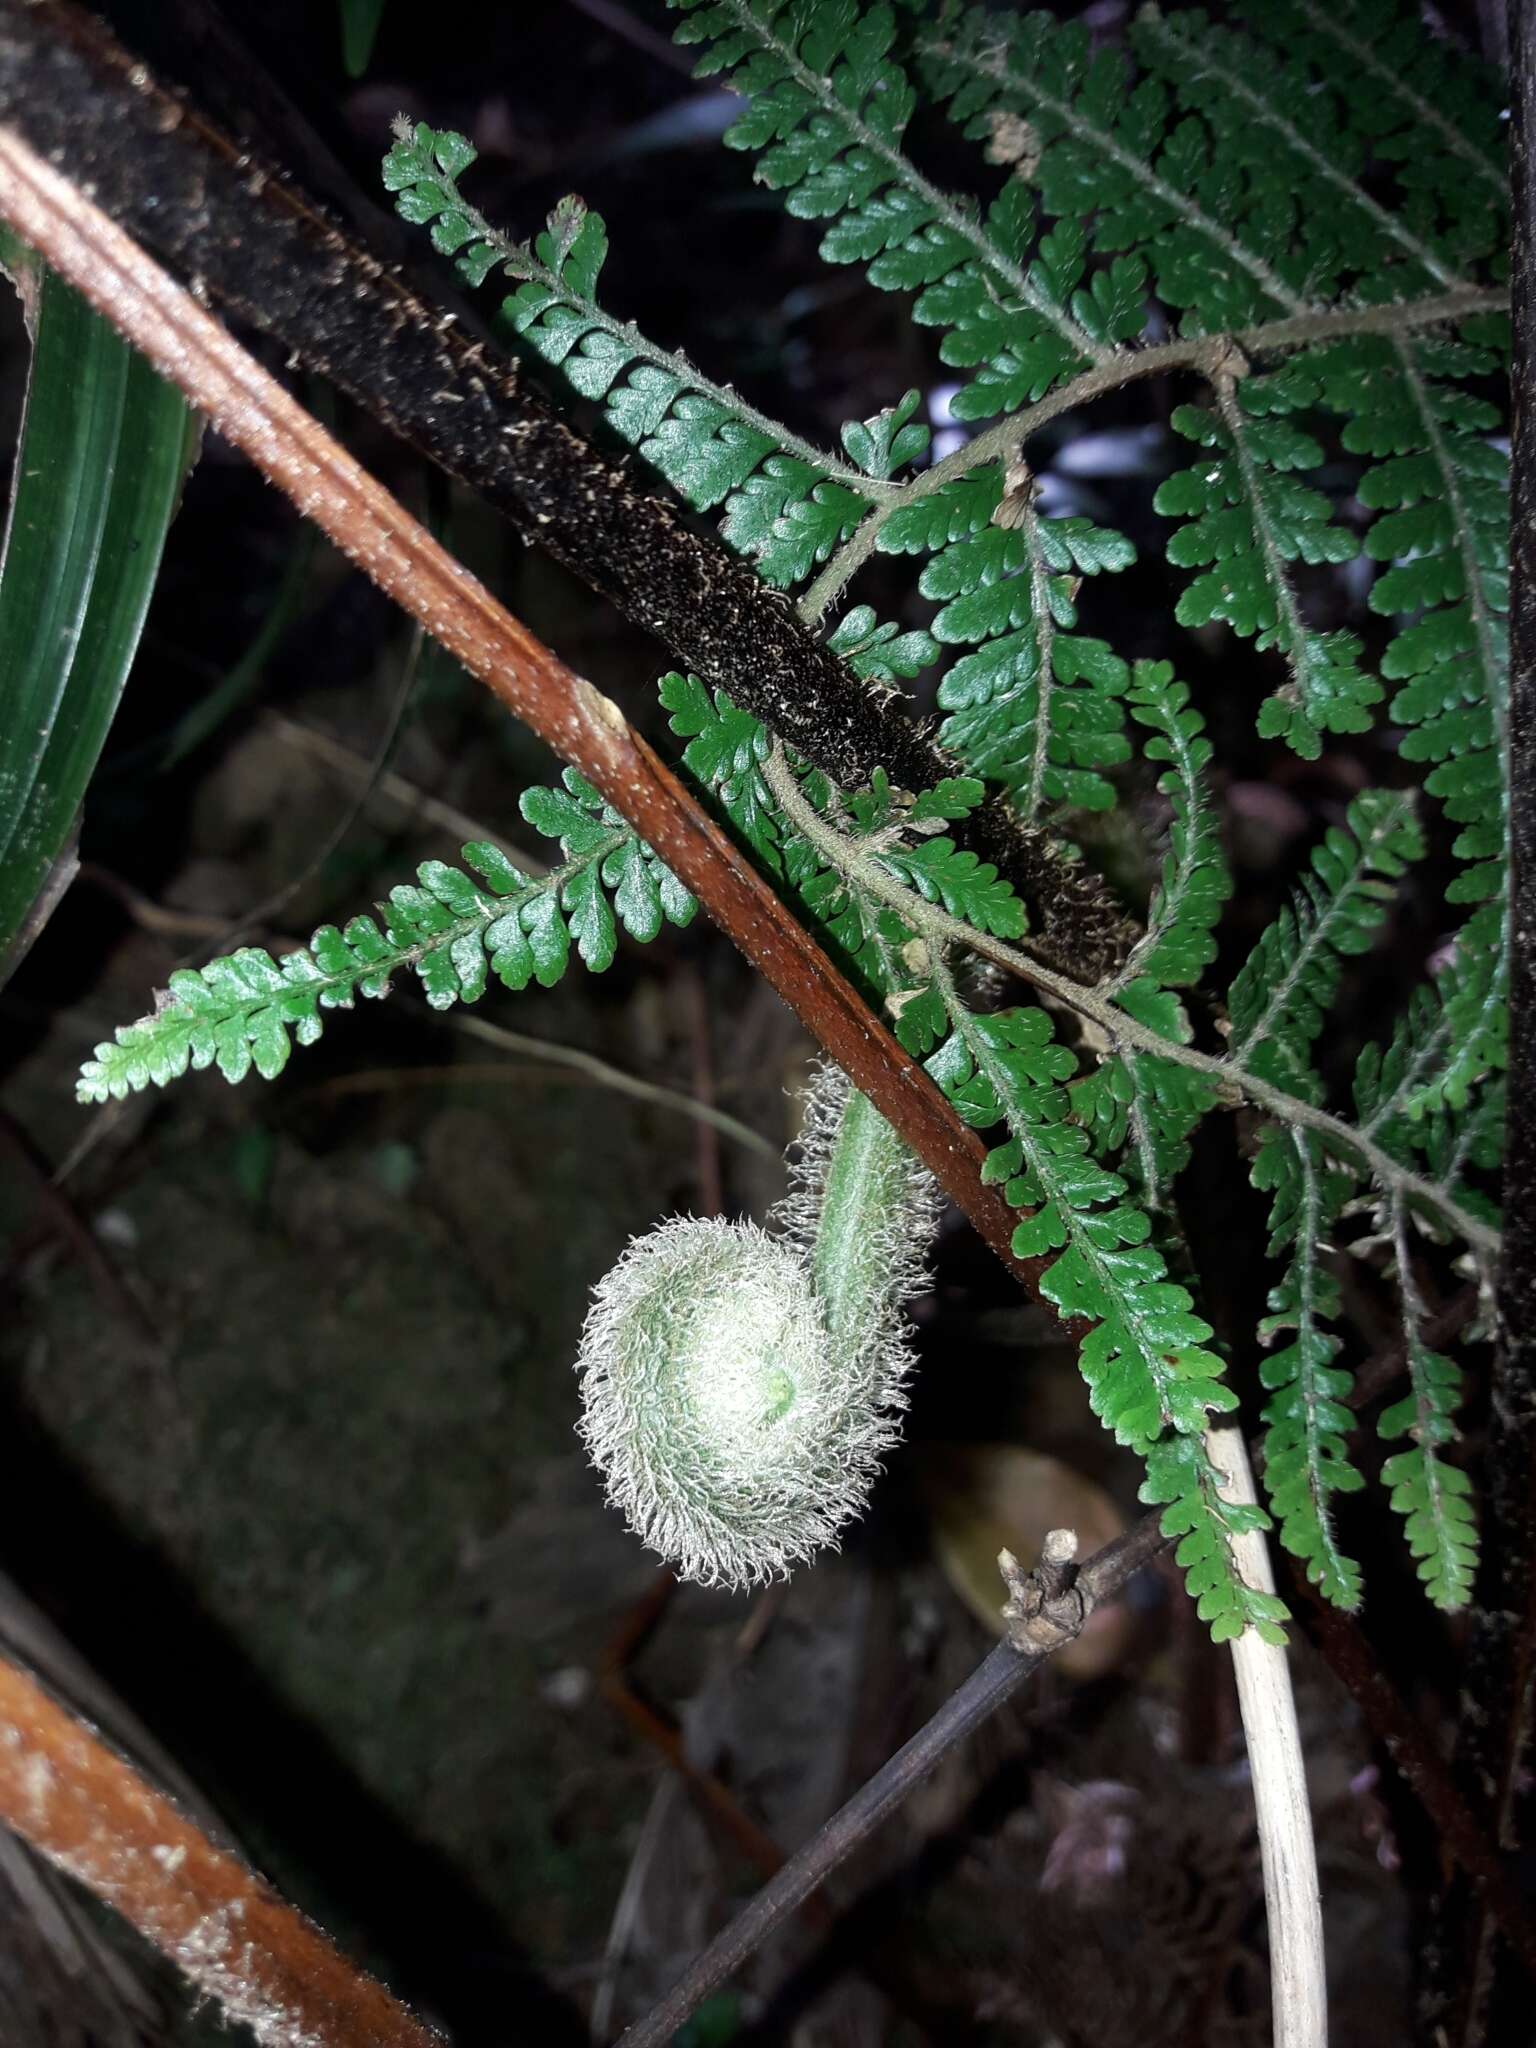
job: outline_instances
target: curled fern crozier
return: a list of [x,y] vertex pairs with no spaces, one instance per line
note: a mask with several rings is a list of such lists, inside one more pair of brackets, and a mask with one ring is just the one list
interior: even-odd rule
[[896,1442],[911,1358],[900,1304],[916,1283],[933,1218],[932,1186],[877,1111],[828,1068],[811,1095],[794,1190],[778,1212],[781,1237],[750,1223],[675,1217],[633,1242],[595,1291],[578,1358],[584,1409],[580,1432],[615,1504],[637,1534],[688,1579],[739,1587],[776,1577],[826,1545],[863,1509],[884,1453]]

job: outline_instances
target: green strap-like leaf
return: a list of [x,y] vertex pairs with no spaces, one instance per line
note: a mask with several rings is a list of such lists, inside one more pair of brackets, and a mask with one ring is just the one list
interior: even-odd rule
[[344,66],[350,78],[359,78],[367,70],[384,9],[385,0],[340,0]]
[[8,253],[34,303],[34,350],[0,577],[0,974],[13,965],[31,936],[29,915],[65,846],[131,666],[191,449],[186,404],[80,298],[28,256]]

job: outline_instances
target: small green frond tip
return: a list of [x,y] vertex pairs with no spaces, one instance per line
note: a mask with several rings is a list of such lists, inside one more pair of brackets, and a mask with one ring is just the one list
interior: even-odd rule
[[654,940],[666,922],[686,926],[696,911],[696,901],[649,847],[574,769],[565,771],[564,787],[527,790],[520,805],[529,824],[559,845],[564,860],[546,875],[530,876],[494,845],[475,841],[462,848],[465,862],[481,880],[437,860],[419,866],[416,884],[395,886],[373,916],[355,916],[343,930],[329,924],[279,960],[257,947],[173,975],[154,1012],[99,1044],[78,1075],[77,1098],[83,1103],[103,1102],[213,1067],[234,1084],[253,1071],[271,1080],[284,1070],[294,1043],[305,1047],[320,1038],[326,1011],[351,1008],[357,997],[383,998],[397,971],[413,971],[433,1009],[479,1000],[492,973],[509,989],[554,985],[566,971],[572,951],[595,973],[614,959],[619,926],[640,942]]

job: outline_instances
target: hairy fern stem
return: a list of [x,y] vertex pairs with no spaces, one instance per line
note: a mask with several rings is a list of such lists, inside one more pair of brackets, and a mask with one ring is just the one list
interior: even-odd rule
[[1387,1189],[1396,1189],[1419,1210],[1435,1217],[1476,1251],[1490,1269],[1499,1252],[1500,1232],[1469,1212],[1440,1187],[1404,1165],[1351,1124],[1280,1088],[1228,1056],[1209,1055],[1164,1037],[1102,997],[1046,967],[1025,952],[951,915],[893,878],[878,857],[828,824],[805,799],[782,751],[773,752],[764,767],[765,778],[788,818],[825,860],[860,891],[896,911],[937,949],[955,943],[990,959],[1099,1027],[1114,1046],[1156,1055],[1214,1083],[1217,1100],[1233,1105],[1244,1097],[1290,1126],[1315,1132],[1337,1158],[1366,1170]]
[[1248,327],[1128,350],[1085,371],[1040,400],[966,440],[962,446],[900,485],[897,491],[874,507],[806,589],[798,604],[806,623],[817,624],[877,548],[879,534],[900,506],[929,494],[991,462],[1013,455],[1046,425],[1142,378],[1184,372],[1212,383],[1235,347],[1250,357],[1281,356],[1310,345],[1360,335],[1398,336],[1447,326],[1470,316],[1508,311],[1508,290],[1464,285],[1437,296],[1412,301],[1298,313]]

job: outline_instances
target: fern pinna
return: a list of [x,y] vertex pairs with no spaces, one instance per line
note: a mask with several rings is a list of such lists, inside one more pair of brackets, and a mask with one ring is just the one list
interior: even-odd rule
[[[1269,1210],[1273,1272],[1262,1369],[1265,1482],[1279,1535],[1328,1599],[1354,1607],[1362,1580],[1337,1531],[1336,1497],[1363,1487],[1339,1275],[1351,1256],[1392,1277],[1408,1388],[1381,1416],[1386,1483],[1431,1598],[1452,1607],[1468,1598],[1477,1542],[1466,1474],[1455,1461],[1459,1368],[1430,1343],[1426,1276],[1438,1259],[1486,1282],[1499,1240],[1494,1188],[1505,1050],[1507,808],[1506,507],[1497,382],[1506,341],[1498,87],[1387,0],[1250,0],[1216,21],[1197,9],[1141,8],[1118,45],[1049,15],[846,0],[680,0],[679,36],[745,103],[725,142],[755,156],[755,177],[818,232],[821,257],[902,298],[950,378],[961,444],[934,461],[920,392],[893,393],[824,447],[791,432],[603,302],[604,222],[574,197],[527,243],[501,234],[461,189],[475,154],[463,137],[404,122],[383,171],[398,206],[475,287],[503,278],[510,345],[548,366],[813,624],[866,683],[934,696],[953,773],[932,789],[837,788],[725,695],[679,673],[659,685],[684,760],[740,842],[791,898],[989,1146],[986,1173],[1018,1208],[1017,1250],[1045,1258],[1049,1300],[1090,1329],[1081,1354],[1095,1412],[1141,1456],[1201,1609],[1219,1636],[1277,1628],[1282,1609],[1235,1570],[1230,1537],[1263,1516],[1222,1499],[1203,1441],[1209,1418],[1234,1406],[1178,1228],[1177,1185],[1202,1118],[1233,1112]],[[432,865],[387,905],[278,962],[251,950],[175,981],[156,1013],[99,1048],[80,1085],[94,1099],[208,1063],[273,1075],[323,1015],[410,966],[439,1004],[561,973],[572,945],[593,968],[612,957],[616,920],[642,941],[692,909],[688,897],[616,817],[571,777],[567,792],[531,792],[524,811],[562,844],[564,865],[534,880],[486,846],[465,849],[481,881]],[[1223,633],[1223,685],[1272,744],[1306,760],[1352,750],[1359,795],[1324,827],[1290,902],[1243,956],[1234,940],[1209,718],[1176,672],[1183,632]],[[946,831],[995,792],[1067,850],[1105,844],[1092,814],[1161,797],[1166,850],[1128,958],[1093,987],[1040,962],[1010,883]],[[1162,526],[1171,616],[1160,660],[1117,642],[1109,584],[1138,553],[1051,473],[1058,421],[1153,375],[1177,384],[1149,501]],[[1377,944],[1429,843],[1454,864],[1423,985],[1359,1058],[1348,1105],[1319,1056],[1352,964]],[[946,189],[907,145],[918,104],[940,108],[976,147],[974,197]],[[843,595],[877,555],[911,575],[900,624]],[[996,1009],[962,970],[967,953],[992,959],[1039,999]]]

